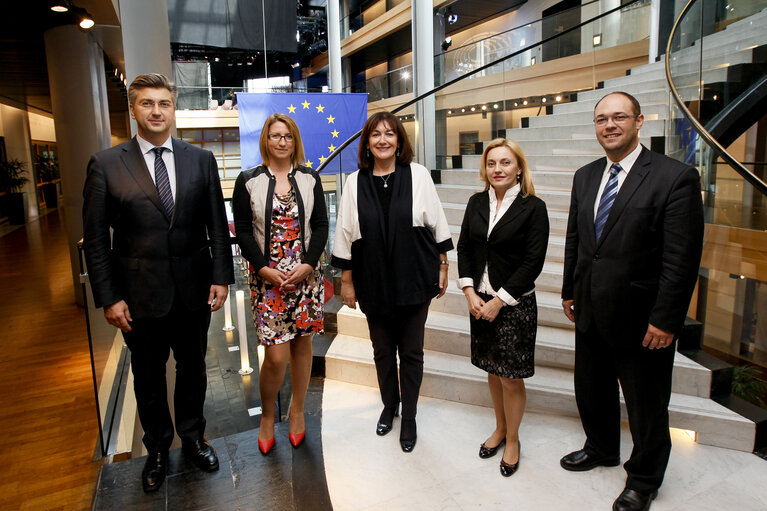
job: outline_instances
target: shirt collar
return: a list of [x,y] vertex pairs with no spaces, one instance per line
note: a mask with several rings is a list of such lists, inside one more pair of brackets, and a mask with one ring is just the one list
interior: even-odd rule
[[637,144],[636,148],[629,153],[625,158],[618,162],[611,162],[608,157],[607,162],[606,168],[608,171],[612,164],[613,163],[617,163],[621,166],[622,170],[628,173],[631,169],[635,163],[639,156],[643,148],[642,144]]
[[172,153],[173,152],[172,141],[172,137],[169,136],[164,143],[159,146],[155,146],[137,134],[136,138],[141,150],[142,154],[146,154],[156,147],[164,147]]
[[[519,182],[506,191],[502,200],[502,205],[510,204],[516,197],[519,193],[521,188]],[[497,203],[497,199],[495,191],[491,185],[488,190],[490,204],[493,205]]]

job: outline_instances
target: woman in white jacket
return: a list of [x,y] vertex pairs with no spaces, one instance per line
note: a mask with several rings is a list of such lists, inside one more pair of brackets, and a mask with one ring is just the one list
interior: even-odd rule
[[[412,451],[416,442],[416,416],[418,396],[423,374],[424,327],[431,299],[445,294],[447,283],[447,251],[453,248],[450,231],[429,171],[421,165],[412,162],[413,152],[403,125],[397,117],[388,112],[379,112],[369,118],[362,131],[359,152],[359,170],[349,176],[343,189],[331,264],[342,269],[341,296],[345,305],[354,309],[358,301],[368,323],[379,385],[384,408],[377,423],[377,435],[385,435],[392,429],[393,419],[402,403],[401,447],[404,452]],[[397,354],[401,360],[398,379]]]

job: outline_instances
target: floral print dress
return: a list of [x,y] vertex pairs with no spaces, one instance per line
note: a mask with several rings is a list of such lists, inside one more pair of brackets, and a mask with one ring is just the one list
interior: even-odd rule
[[[295,291],[285,292],[274,286],[253,272],[249,273],[253,316],[260,344],[268,346],[287,342],[296,337],[324,331],[323,306],[322,299],[324,295],[323,278],[319,263],[308,277],[297,284]],[[273,197],[270,239],[269,267],[286,273],[300,264],[303,251],[300,234],[300,222],[295,193],[293,189],[282,195],[275,193]]]

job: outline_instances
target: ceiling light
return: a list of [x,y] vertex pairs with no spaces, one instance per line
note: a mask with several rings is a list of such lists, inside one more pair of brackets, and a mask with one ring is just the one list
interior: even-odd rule
[[408,70],[404,70],[403,72],[402,70],[401,76],[403,79],[407,79],[410,78],[410,73]]
[[441,44],[441,47],[443,51],[447,51],[447,49],[451,46],[452,42],[452,38],[449,36],[445,38]]
[[547,100],[547,98],[545,97],[544,98],[543,96],[542,101],[544,104]]
[[593,45],[594,47],[601,46],[602,42],[602,35],[600,32],[599,34],[595,34],[593,37]]
[[518,103],[516,102],[514,102],[514,106],[517,107],[518,105]]
[[452,114],[452,110],[449,110],[447,111],[448,115]]
[[472,112],[476,110],[476,109],[473,105],[470,109]]
[[523,105],[527,105],[528,103],[527,99],[526,101],[525,99],[523,102]]
[[448,10],[447,16],[446,18],[449,24],[455,24],[458,20],[458,15]]
[[560,102],[562,100],[562,96],[561,95],[557,95],[555,99],[556,99],[557,102]]
[[76,12],[76,18],[80,27],[85,30],[92,28],[96,24],[92,17],[85,9],[77,7],[79,8],[72,10]]
[[493,106],[494,109],[498,109],[499,108],[499,104],[495,103]]
[[465,113],[466,109],[464,108],[462,108],[461,111],[463,113]]
[[486,105],[482,105],[481,109],[483,110],[487,110],[487,106]]
[[531,61],[530,66],[535,65],[536,61],[536,57],[532,56],[534,57],[531,57]]
[[55,12],[67,12],[69,9],[68,2],[64,0],[60,0],[58,1],[54,1],[51,6],[50,9]]

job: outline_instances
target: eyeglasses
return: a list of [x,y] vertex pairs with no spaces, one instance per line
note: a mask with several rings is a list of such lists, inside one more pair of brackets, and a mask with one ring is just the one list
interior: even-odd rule
[[138,103],[141,108],[149,110],[154,109],[155,105],[159,106],[159,108],[164,110],[169,109],[173,107],[173,103],[170,101],[165,101],[165,100],[157,102],[150,100],[144,100]]
[[281,135],[276,133],[268,134],[268,138],[273,142],[279,143],[282,139],[284,139],[286,143],[292,143],[293,141],[293,136],[290,134],[285,135]]
[[616,124],[621,124],[626,122],[630,119],[638,117],[635,115],[618,114],[611,116],[602,116],[596,117],[593,121],[596,126],[605,126],[610,119]]

